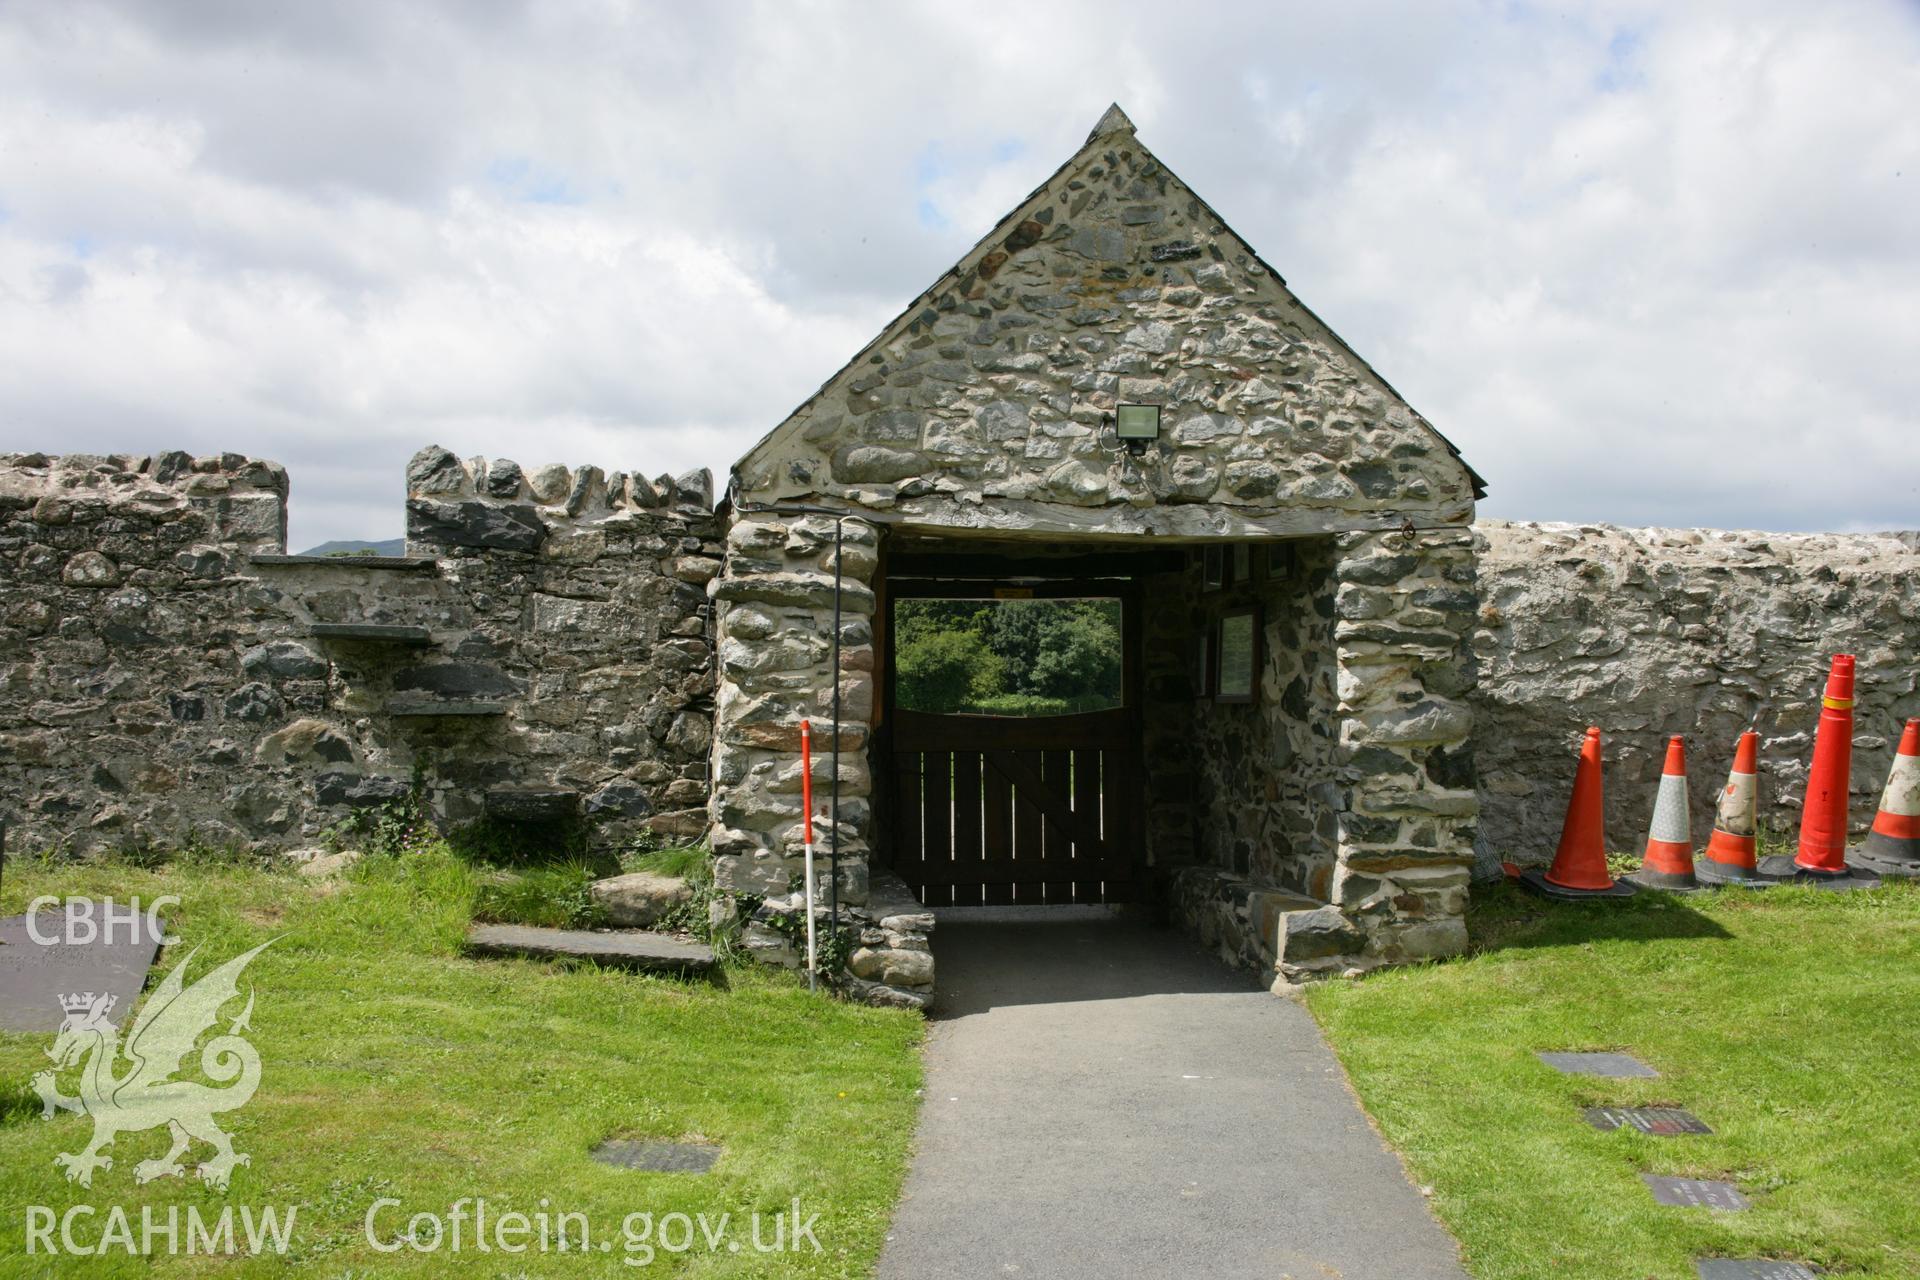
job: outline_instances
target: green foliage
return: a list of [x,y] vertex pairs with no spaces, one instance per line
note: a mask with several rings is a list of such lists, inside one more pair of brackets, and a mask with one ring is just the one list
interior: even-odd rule
[[1122,664],[1121,603],[1115,600],[1045,600],[1007,601],[947,600],[901,600],[895,607],[896,687],[900,706],[915,711],[1021,716],[1052,715],[1120,706]]
[[247,865],[269,868],[276,866],[279,861],[271,851],[255,852],[235,842],[211,843],[190,832],[177,843],[161,844],[146,840],[121,845],[111,850],[107,856],[112,861],[125,866],[150,870],[168,866],[202,866]]
[[621,859],[624,871],[643,871],[695,881],[703,878],[710,883],[712,878],[711,854],[703,843],[633,851]]
[[[1920,884],[1892,884],[1843,894],[1798,885],[1686,895],[1643,892],[1628,900],[1573,904],[1541,901],[1508,886],[1476,887],[1469,910],[1470,956],[1315,986],[1305,997],[1369,1111],[1465,1249],[1467,1269],[1480,1280],[1601,1279],[1692,1276],[1697,1256],[1796,1257],[1857,1280],[1920,1276],[1920,1228],[1911,1189],[1920,1183],[1920,1093],[1908,1087],[1920,1050],[1913,1018],[1894,1012],[1920,1007]],[[1659,1207],[1639,1181],[1642,1172],[1733,1179],[1754,1199],[1751,1211],[1724,1215]],[[1593,1130],[1580,1120],[1581,1106],[1687,1106],[1715,1131],[1681,1138]],[[1604,1079],[1558,1075],[1533,1057],[1540,1050],[1627,1050],[1662,1073],[1655,1079]]]
[[[457,855],[474,862],[494,866],[534,866],[593,861],[590,828],[584,819],[573,818],[534,822],[484,817],[449,831],[446,842]],[[597,861],[605,875],[614,864],[610,854]]]
[[[0,1260],[0,1274],[63,1277],[447,1276],[464,1259],[486,1276],[525,1275],[529,1258],[467,1253],[378,1252],[367,1242],[366,1217],[376,1198],[393,1197],[410,1208],[379,1220],[383,1239],[405,1227],[405,1213],[483,1195],[491,1208],[536,1211],[543,1196],[609,1230],[612,1258],[554,1254],[532,1264],[540,1275],[761,1276],[770,1260],[696,1252],[623,1267],[617,1228],[629,1212],[774,1215],[802,1196],[826,1251],[780,1254],[777,1274],[812,1280],[871,1275],[901,1185],[920,1085],[920,1015],[811,997],[790,975],[753,966],[718,983],[597,968],[588,964],[473,958],[463,950],[473,902],[488,874],[434,844],[408,857],[365,857],[344,875],[318,880],[240,865],[194,866],[175,860],[151,871],[104,859],[8,860],[0,914],[16,914],[36,895],[182,899],[167,921],[185,942],[161,960],[163,970],[200,946],[191,974],[271,939],[246,976],[257,996],[248,1036],[267,1066],[259,1093],[224,1123],[250,1158],[225,1198],[188,1178],[136,1181],[133,1166],[168,1150],[165,1129],[122,1132],[91,1192],[68,1183],[53,1158],[84,1145],[92,1123],[78,1114],[43,1121],[28,1081],[47,1066],[48,1033],[0,1033],[0,1203]],[[49,1205],[57,1214],[86,1202],[100,1206],[80,1237],[97,1241],[109,1205],[138,1223],[195,1206],[210,1221],[224,1204],[297,1204],[298,1220],[289,1257],[167,1256],[160,1237],[155,1257],[26,1254],[22,1205]],[[707,1176],[649,1175],[608,1168],[589,1158],[595,1144],[612,1135],[664,1141],[704,1138],[724,1144],[726,1156]]]
[[979,698],[990,696],[1001,687],[1002,664],[979,633],[972,631],[929,633],[899,647],[896,658],[896,687],[902,705],[921,710],[947,712],[961,710]]
[[[816,958],[821,979],[831,983],[843,975],[847,962],[857,945],[857,931],[845,926],[834,928],[830,920],[816,918],[815,929]],[[784,936],[804,960],[806,941],[806,916],[802,910],[770,912],[765,921],[766,926]]]
[[552,928],[591,928],[606,924],[605,911],[591,898],[590,887],[598,877],[594,868],[582,860],[568,861],[498,874],[482,883],[475,897],[474,912],[476,919]]

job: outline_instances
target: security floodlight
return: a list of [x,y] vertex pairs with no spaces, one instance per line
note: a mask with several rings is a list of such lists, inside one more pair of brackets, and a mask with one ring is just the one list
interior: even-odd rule
[[1148,445],[1159,438],[1161,409],[1160,405],[1140,404],[1121,404],[1116,406],[1115,421],[1115,434],[1120,443],[1135,457],[1144,455]]

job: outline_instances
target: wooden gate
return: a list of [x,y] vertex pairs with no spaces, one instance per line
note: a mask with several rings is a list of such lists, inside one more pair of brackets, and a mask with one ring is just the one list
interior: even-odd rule
[[892,727],[894,772],[893,868],[927,905],[1124,902],[1132,897],[1140,824],[1137,732],[1129,709],[1027,720],[896,712]]
[[1137,681],[1137,601],[1130,582],[1063,583],[996,591],[991,584],[890,582],[888,596],[951,598],[1010,596],[1120,597],[1123,602],[1123,705],[1117,709],[1059,716],[1017,717],[930,714],[889,707],[885,720],[892,770],[887,795],[890,866],[928,906],[1127,902],[1135,896],[1144,822]]

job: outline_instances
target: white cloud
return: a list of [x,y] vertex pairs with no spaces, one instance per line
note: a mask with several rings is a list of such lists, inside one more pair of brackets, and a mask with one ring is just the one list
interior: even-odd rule
[[0,430],[0,448],[254,451],[292,467],[295,543],[398,531],[400,467],[418,445],[645,470],[725,469],[1073,149],[1110,98],[1124,102],[1150,146],[1195,186],[1492,481],[1494,515],[1787,527],[1912,526],[1920,482],[1911,446],[1920,394],[1920,250],[1920,18],[1898,4],[1689,6],[1216,5],[1173,14],[1141,3],[635,5],[0,5]]

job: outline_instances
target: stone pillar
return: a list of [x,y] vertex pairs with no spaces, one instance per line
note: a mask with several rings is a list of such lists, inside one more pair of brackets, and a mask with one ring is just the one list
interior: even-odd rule
[[[835,673],[830,670],[834,589],[834,522],[829,516],[789,517],[742,513],[730,525],[725,571],[707,588],[716,605],[719,667],[710,813],[716,884],[724,892],[782,899],[792,892],[802,871],[801,720],[813,721],[815,808],[824,820],[836,756],[831,721]],[[843,905],[861,905],[867,901],[873,789],[865,750],[876,706],[872,579],[878,564],[876,527],[850,517],[843,522],[840,686],[842,729],[838,752],[840,896]],[[825,853],[827,826],[822,820],[816,855]]]
[[1478,807],[1469,741],[1471,714],[1466,700],[1474,681],[1469,643],[1477,607],[1474,550],[1469,529],[1341,535],[1337,542],[1334,634],[1339,722],[1336,753],[1337,858],[1331,900],[1365,934],[1368,960],[1390,962],[1458,954],[1467,944],[1464,918]]

